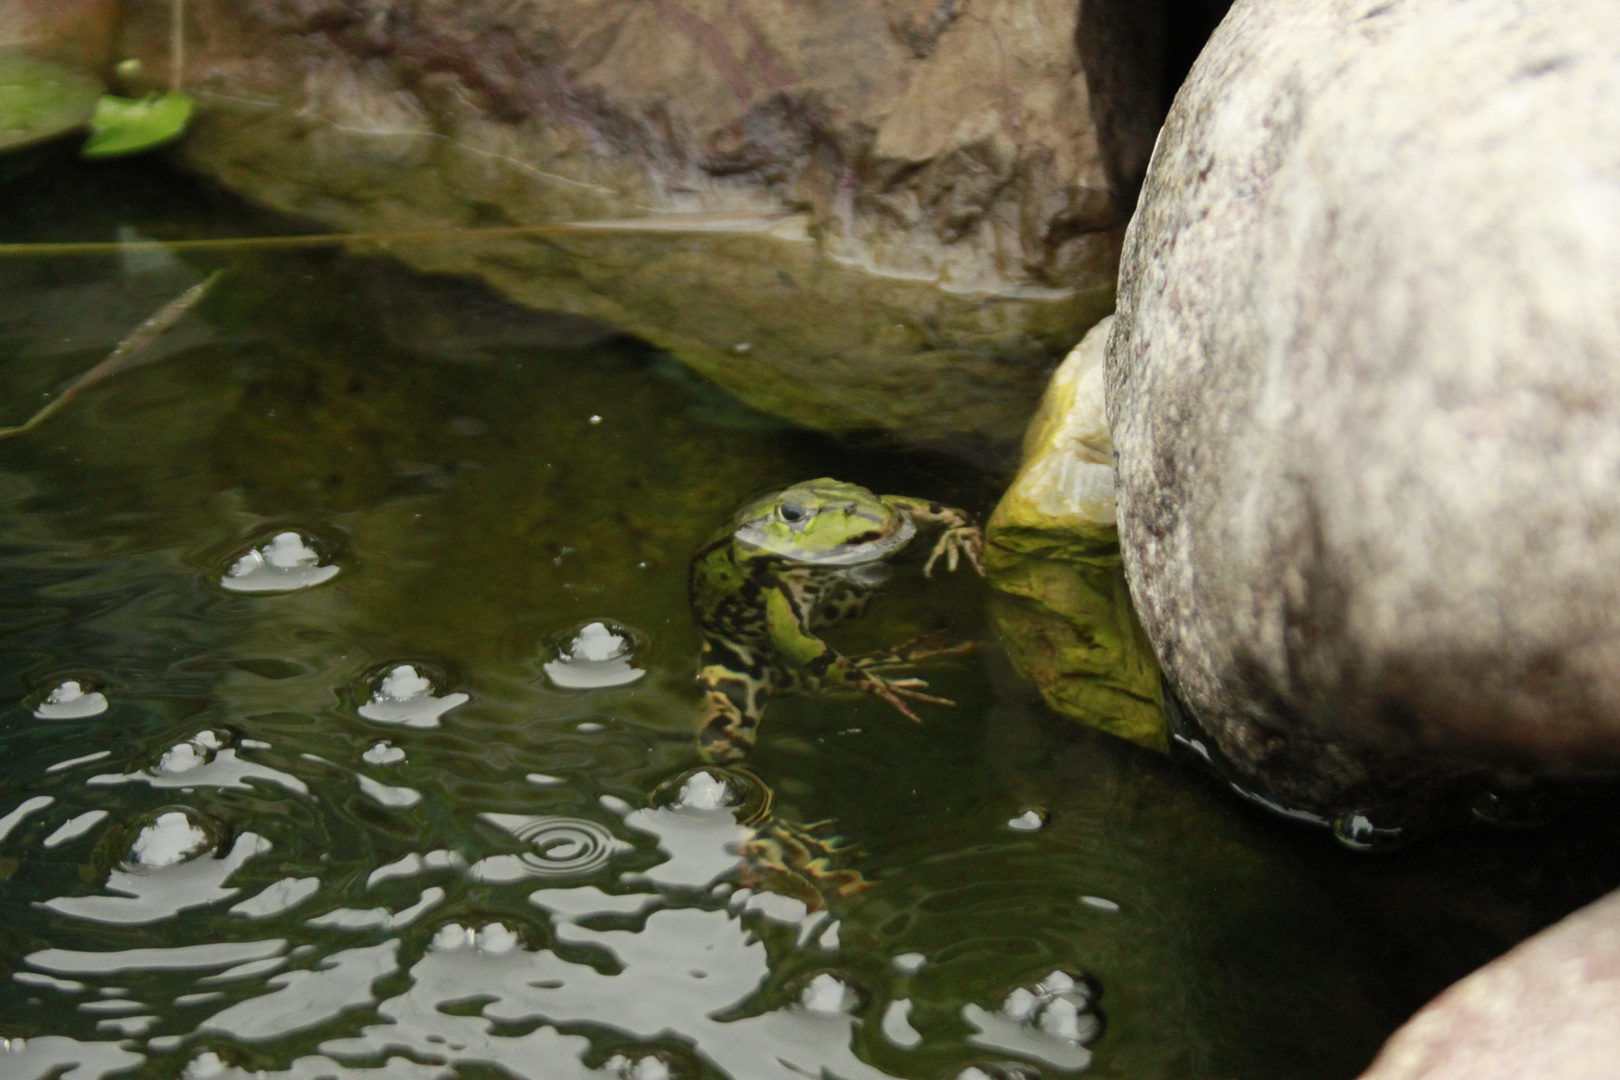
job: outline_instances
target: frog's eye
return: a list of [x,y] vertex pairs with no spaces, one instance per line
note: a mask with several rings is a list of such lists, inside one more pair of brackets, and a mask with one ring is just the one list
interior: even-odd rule
[[783,502],[778,509],[778,514],[785,522],[799,522],[808,516],[808,511],[801,505],[791,502]]

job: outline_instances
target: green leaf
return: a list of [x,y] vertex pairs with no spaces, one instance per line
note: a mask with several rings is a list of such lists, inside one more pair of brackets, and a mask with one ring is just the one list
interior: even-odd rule
[[15,54],[0,54],[0,150],[8,150],[48,139],[83,126],[89,120],[103,89],[101,82],[88,72]]
[[151,149],[178,138],[184,131],[194,109],[194,98],[181,91],[169,92],[139,100],[107,95],[101,97],[90,120],[92,132],[81,150],[82,156],[93,158],[118,156]]

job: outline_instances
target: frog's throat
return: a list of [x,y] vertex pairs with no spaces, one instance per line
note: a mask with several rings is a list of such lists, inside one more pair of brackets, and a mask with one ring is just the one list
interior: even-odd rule
[[894,531],[888,535],[856,545],[828,550],[815,550],[798,547],[778,537],[771,536],[762,528],[751,522],[739,527],[734,534],[735,541],[745,549],[752,548],[798,562],[822,566],[850,566],[879,561],[888,557],[906,546],[916,534],[916,526],[909,514],[902,514]]

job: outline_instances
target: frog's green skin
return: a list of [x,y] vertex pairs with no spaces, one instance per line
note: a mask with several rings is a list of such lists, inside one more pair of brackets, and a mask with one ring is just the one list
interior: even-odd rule
[[740,759],[753,744],[765,702],[772,697],[828,687],[873,693],[913,720],[919,719],[902,699],[950,703],[918,691],[920,679],[884,679],[873,668],[902,664],[953,650],[909,651],[906,647],[866,659],[845,657],[819,638],[816,632],[859,615],[889,574],[888,561],[909,547],[921,524],[944,526],[925,566],[925,575],[942,556],[952,570],[964,556],[982,576],[982,532],[963,511],[926,500],[877,494],[856,485],[825,478],[807,481],[751,503],[693,559],[689,576],[689,597],[705,636],[699,682],[705,696],[700,746],[711,761]]

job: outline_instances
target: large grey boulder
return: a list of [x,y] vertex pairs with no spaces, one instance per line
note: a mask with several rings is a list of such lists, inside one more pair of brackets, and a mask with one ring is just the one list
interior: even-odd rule
[[[924,442],[1015,440],[1056,360],[1111,306],[1120,240],[1160,115],[1163,0],[821,0],[807,5],[765,0],[565,0],[520,4],[489,0],[217,0],[185,6],[184,80],[200,111],[179,152],[184,162],[254,199],[343,229],[396,231],[636,219],[625,228],[391,243],[387,250],[423,270],[478,275],[521,302],[594,318],[649,339],[764,409],[825,429],[889,427]],[[131,0],[123,47],[157,84],[170,72],[172,3]]]
[[1613,893],[1570,916],[1450,987],[1392,1036],[1363,1080],[1610,1080],[1620,1072],[1620,893]]
[[1118,458],[1118,525],[1131,589],[1171,687],[1240,773],[1287,803],[1333,814],[1375,804],[1400,784],[1440,783],[1469,768],[1576,774],[1620,768],[1620,7],[1609,0],[1239,0],[1198,61],[1163,130],[1122,259],[1119,312],[1108,355],[1108,404]]

